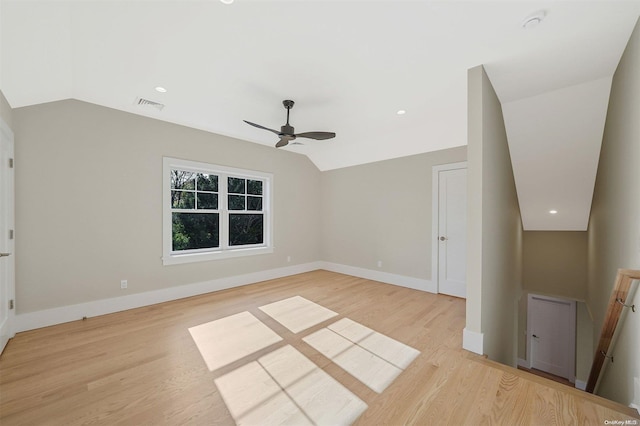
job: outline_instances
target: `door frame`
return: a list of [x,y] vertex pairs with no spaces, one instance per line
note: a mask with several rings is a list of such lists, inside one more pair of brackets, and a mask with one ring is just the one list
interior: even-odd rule
[[[14,231],[14,237],[10,240],[8,235],[4,236],[9,240],[8,249],[11,255],[1,260],[7,264],[7,274],[9,282],[7,284],[7,300],[1,300],[0,303],[11,303],[8,301],[15,301],[15,233]],[[9,196],[10,202],[10,206],[7,212],[7,229],[15,230],[15,174],[13,168],[9,174],[8,185],[10,189]],[[14,134],[6,122],[0,116],[0,143],[8,142],[10,151],[10,157],[13,161],[15,157]],[[8,311],[7,322],[7,336],[10,340],[15,334],[15,302]],[[7,342],[0,342],[0,354],[3,350]]]
[[573,342],[569,349],[569,374],[567,378],[571,383],[575,383],[576,348],[576,301],[572,299],[529,293],[527,297],[527,312],[526,343],[527,367],[531,370],[533,363],[533,356],[532,345],[533,341],[532,322],[532,302],[533,298],[545,300],[558,303],[567,304],[570,311],[568,327],[568,333],[572,336]]
[[432,282],[433,286],[436,290],[436,293],[440,293],[439,282],[439,245],[438,241],[439,233],[439,172],[444,171],[462,169],[467,169],[467,161],[459,162],[436,165],[432,166],[432,249],[432,258],[431,262],[432,266]]

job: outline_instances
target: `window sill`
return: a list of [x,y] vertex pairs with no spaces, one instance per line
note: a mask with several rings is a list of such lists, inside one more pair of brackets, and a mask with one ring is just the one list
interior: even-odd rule
[[241,257],[273,253],[273,247],[251,247],[253,248],[236,249],[214,252],[196,253],[182,254],[166,255],[161,258],[164,266],[171,265],[189,263],[208,261],[227,259]]

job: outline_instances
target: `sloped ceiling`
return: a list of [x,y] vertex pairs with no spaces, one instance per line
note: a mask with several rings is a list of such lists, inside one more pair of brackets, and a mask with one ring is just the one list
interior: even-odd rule
[[562,230],[583,231],[587,229],[612,79],[608,77],[590,82],[572,86],[524,99],[502,104],[523,225],[525,230]]
[[[523,144],[525,164],[529,144],[542,148],[533,132],[520,138],[525,131],[516,129],[532,111],[518,101],[553,92],[540,100],[554,101],[541,108],[551,116],[565,116],[570,123],[580,122],[575,108],[557,98],[575,94],[565,88],[611,78],[640,12],[640,1],[544,2],[510,1],[313,1],[309,0],[267,1],[238,0],[228,6],[216,0],[120,1],[0,0],[0,87],[13,108],[72,98],[267,145],[275,144],[277,136],[246,125],[244,119],[276,129],[285,122],[284,98],[297,101],[290,118],[297,131],[336,131],[337,138],[326,141],[310,141],[284,148],[308,156],[321,171],[437,150],[466,144],[466,70],[483,63],[505,109],[516,170],[521,166],[517,145]],[[517,185],[524,217],[528,216],[529,204],[551,206],[554,201],[524,195],[530,185]],[[546,19],[534,29],[525,30],[520,23],[535,11],[545,11]],[[163,111],[135,106],[138,96],[165,104]],[[553,137],[555,150],[567,137]],[[607,102],[592,93],[589,103]],[[156,85],[166,87],[167,93],[155,92]],[[584,207],[574,221],[584,219]]]

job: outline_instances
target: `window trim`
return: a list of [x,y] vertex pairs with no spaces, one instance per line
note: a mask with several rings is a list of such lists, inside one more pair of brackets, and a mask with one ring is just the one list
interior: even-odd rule
[[[163,157],[162,201],[163,227],[162,235],[163,253],[162,259],[163,265],[169,265],[234,258],[239,257],[272,253],[273,249],[272,237],[273,233],[273,200],[272,196],[273,174],[264,172],[236,168],[212,164],[168,157]],[[171,187],[170,169],[177,169],[183,170],[250,179],[264,180],[263,191],[263,200],[262,213],[265,217],[264,242],[259,245],[242,246],[236,247],[228,246],[228,230],[228,214],[234,212],[227,209],[227,200],[220,196],[218,209],[220,216],[220,247],[215,249],[200,249],[184,253],[177,253],[172,250],[172,230]],[[227,179],[223,179],[225,185]]]

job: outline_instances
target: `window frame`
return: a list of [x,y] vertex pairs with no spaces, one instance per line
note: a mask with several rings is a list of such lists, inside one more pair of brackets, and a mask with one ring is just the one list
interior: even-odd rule
[[[236,168],[206,163],[168,157],[163,157],[163,182],[162,186],[163,220],[163,265],[168,265],[215,260],[272,253],[273,249],[272,239],[273,231],[272,196],[273,174],[264,172]],[[171,172],[174,168],[197,173],[213,174],[218,176],[218,197],[219,227],[219,247],[214,248],[196,249],[185,252],[173,251],[173,234],[171,195]],[[239,213],[252,213],[252,212],[264,215],[263,224],[264,228],[263,243],[250,245],[234,246],[229,245],[229,215]],[[227,180],[230,177],[240,178],[248,180],[259,180],[263,182],[262,195],[262,211],[256,211],[246,210],[229,210]]]

